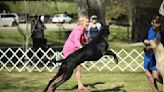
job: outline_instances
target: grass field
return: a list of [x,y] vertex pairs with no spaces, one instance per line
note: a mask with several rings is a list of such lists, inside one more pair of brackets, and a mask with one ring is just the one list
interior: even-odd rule
[[[91,71],[89,72],[84,70],[83,73],[83,81],[86,86],[89,86],[93,88],[89,91],[87,92],[151,92],[151,90],[146,79],[144,72],[138,72],[134,73],[130,72],[116,72],[100,71],[102,72],[95,71]],[[47,72],[31,72],[33,73],[25,72],[11,72],[1,71],[0,74],[0,88],[1,92],[42,92],[46,85],[49,79],[53,77],[56,72],[49,73]],[[57,89],[57,92],[80,92],[76,90],[77,85],[76,84],[75,74],[74,76],[73,74],[72,78],[62,85]],[[157,84],[159,85],[159,89],[162,90],[162,86],[161,84]]]
[[[0,46],[10,45],[8,46],[20,45],[20,46],[25,44],[25,40],[22,35],[21,35],[19,31],[15,30],[6,30],[0,29],[0,40],[1,38],[0,42]],[[47,44],[57,45],[61,45],[64,44],[65,40],[66,40],[65,36],[65,32],[55,31],[50,31],[46,30],[45,33],[45,38],[49,41],[47,41],[48,43]],[[29,45],[30,45],[32,44],[30,34],[31,36],[30,31],[26,32],[22,32],[28,35],[29,37]]]
[[[25,43],[25,41],[23,37],[20,33],[21,32],[17,31],[14,27],[13,29],[0,29],[0,46],[7,45],[24,45]],[[64,31],[50,30],[46,29],[48,30],[45,30],[45,37],[47,40],[47,44],[50,45],[63,45],[67,37],[67,33]],[[129,39],[128,36],[127,29],[123,27],[119,27],[117,28],[111,28],[110,30],[109,41],[112,42],[116,42],[127,43]],[[29,35],[29,45],[32,44],[30,36],[30,31],[26,32],[28,31],[25,31],[23,32]]]

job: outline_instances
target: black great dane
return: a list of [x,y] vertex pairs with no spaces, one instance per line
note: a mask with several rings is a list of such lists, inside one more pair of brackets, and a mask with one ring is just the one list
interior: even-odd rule
[[[89,44],[86,45],[82,48],[69,55],[68,57],[62,60],[58,61],[53,61],[56,62],[62,62],[61,67],[60,67],[58,72],[57,72],[56,76],[53,77],[49,82],[45,90],[43,91],[46,92],[47,92],[48,89],[52,91],[53,92],[55,92],[56,88],[60,85],[67,81],[72,75],[75,68],[80,64],[85,62],[86,61],[96,61],[100,59],[103,55],[110,55],[114,57],[116,65],[118,62],[118,60],[115,53],[110,50],[108,50],[108,36],[110,33],[108,28],[110,27],[108,26],[102,26],[102,27],[96,38],[92,40]],[[52,89],[50,89],[51,87],[52,85]]]

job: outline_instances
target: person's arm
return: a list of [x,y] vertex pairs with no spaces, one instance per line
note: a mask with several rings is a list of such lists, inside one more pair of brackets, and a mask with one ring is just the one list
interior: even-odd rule
[[34,25],[35,27],[34,22],[35,21],[32,21],[31,24],[31,34],[34,30]]
[[74,42],[77,48],[82,48],[82,45],[80,39],[81,41],[81,37],[83,33],[84,29],[85,28],[77,28],[74,33],[75,35],[74,34],[75,38],[74,36]]
[[82,37],[82,39],[81,39],[83,43],[81,44],[88,44],[90,41],[90,36],[88,35],[88,31],[85,31],[84,35]]
[[90,22],[88,25],[88,29],[86,30],[90,30],[92,24]]
[[96,25],[99,31],[101,30],[101,25],[102,24],[98,23]]
[[150,41],[146,39],[144,40],[144,44],[150,44]]
[[41,25],[42,23],[41,27],[42,25],[41,29],[43,30],[47,28],[46,27],[44,23],[42,21]]
[[88,36],[90,36],[90,33],[91,23],[88,24],[88,30],[87,28],[88,32]]
[[154,39],[154,35],[153,28],[151,27],[148,32],[148,34],[147,39],[144,40],[144,44],[148,45],[149,43],[150,45],[150,40],[153,40]]

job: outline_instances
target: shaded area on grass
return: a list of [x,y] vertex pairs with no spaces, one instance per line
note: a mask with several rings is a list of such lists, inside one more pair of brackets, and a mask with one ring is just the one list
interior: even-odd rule
[[[83,75],[82,79],[84,84],[93,88],[90,92],[111,92],[109,91],[116,92],[151,92],[151,90],[149,86],[144,72],[117,72],[101,71],[101,72],[93,70],[89,72],[84,70],[82,71]],[[26,72],[14,72],[0,71],[0,88],[1,92],[42,92],[43,90],[46,86],[48,82],[56,73],[56,71],[52,72],[53,73],[45,72],[30,72],[32,73]],[[66,82],[60,86],[59,87],[57,90],[59,92],[80,92],[78,91],[77,91],[76,86],[77,84],[75,74],[73,74],[72,78],[71,78]],[[162,90],[162,86],[160,84],[159,86],[160,90]]]
[[117,91],[121,92],[119,91],[124,92],[126,92],[126,90],[122,89],[124,86],[118,86],[116,87],[115,87],[111,89],[106,89],[102,90],[92,91],[90,92],[111,92],[109,91],[114,92],[119,92]]
[[[103,89],[101,90],[96,88],[96,85],[103,85],[106,83],[104,82],[94,82],[96,83],[84,84],[86,86],[92,87],[91,88],[90,92],[107,92],[112,91],[113,92],[114,91],[118,91],[125,92],[127,91],[121,88],[125,87],[123,85],[114,87],[109,89]],[[78,86],[76,84],[75,86],[69,89],[61,89],[59,90],[67,91],[76,90]],[[94,91],[92,91],[92,90],[93,90]]]
[[[105,82],[94,82],[96,83],[85,84],[83,85],[88,86],[92,88],[96,88],[95,85],[101,84],[105,84]],[[66,89],[61,89],[64,90],[69,91],[70,90],[74,90],[78,88],[78,85],[73,86],[72,88]]]

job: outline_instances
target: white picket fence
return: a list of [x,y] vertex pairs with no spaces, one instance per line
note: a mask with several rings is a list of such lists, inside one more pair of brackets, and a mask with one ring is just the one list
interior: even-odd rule
[[[18,71],[20,72],[25,71],[29,72],[36,71],[40,71],[38,72],[46,71],[51,72],[60,67],[60,65],[61,63],[54,64],[56,63],[49,61],[53,59],[58,60],[62,59],[62,57],[63,57],[61,52],[55,51],[51,48],[45,51],[40,48],[36,51],[35,50],[34,52],[32,48],[30,48],[25,51],[21,48],[14,49],[10,48],[6,48],[8,49],[0,49],[0,71],[5,70],[9,71],[7,72]],[[116,65],[113,59],[113,57],[105,56],[103,56],[100,60],[96,61],[88,61],[82,64],[85,69],[89,71],[93,69],[95,69],[99,71],[105,70],[114,71],[142,71],[144,70],[143,65],[143,51],[140,52],[135,49],[130,50],[132,51],[127,51],[123,49],[122,49],[118,51],[112,50],[116,53],[119,60],[119,63],[117,64]]]

